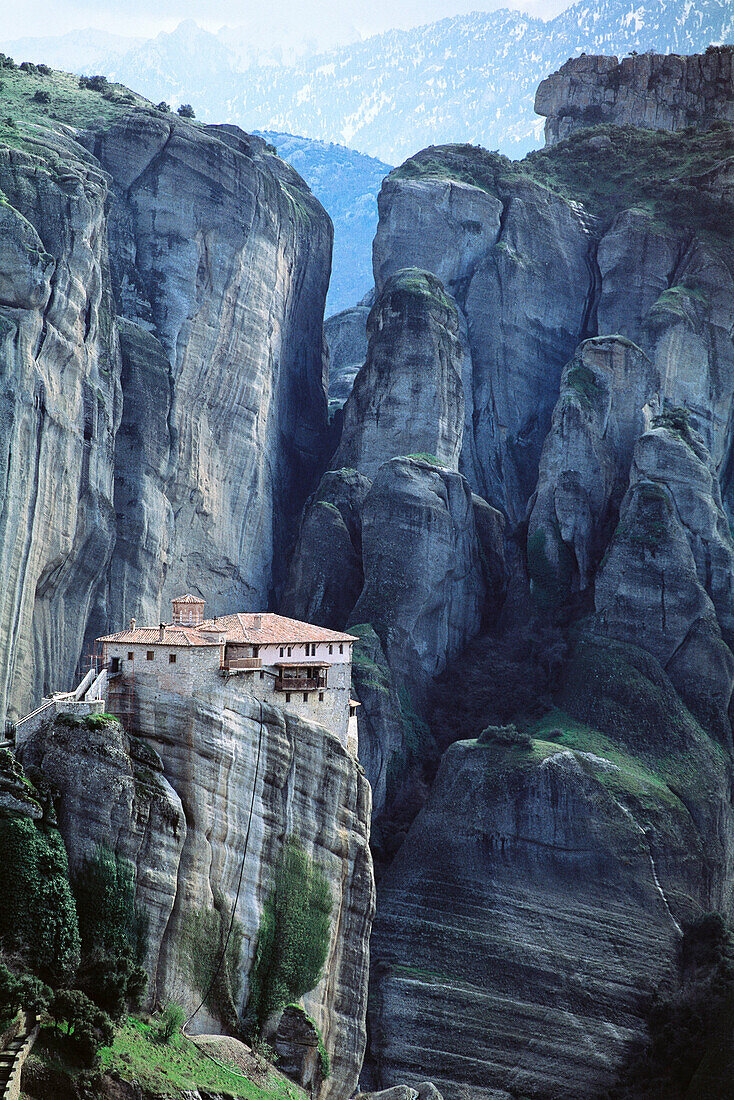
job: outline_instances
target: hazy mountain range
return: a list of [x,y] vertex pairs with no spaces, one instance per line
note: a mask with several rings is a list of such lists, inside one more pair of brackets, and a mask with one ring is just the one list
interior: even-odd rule
[[[584,52],[627,54],[632,51],[693,53],[734,37],[734,7],[726,0],[582,0],[548,22],[511,10],[471,13],[407,30],[395,30],[319,53],[289,25],[225,27],[213,35],[190,20],[147,41],[86,30],[60,36],[0,42],[0,47],[20,61],[26,59],[81,73],[101,72],[158,101],[193,104],[198,119],[231,122],[262,132],[301,173],[331,215],[335,226],[334,263],[328,309],[333,313],[357,301],[370,286],[371,242],[377,218],[375,196],[389,167],[429,144],[470,141],[517,157],[541,143],[542,121],[533,112],[534,91],[541,79],[571,56]],[[343,42],[351,36],[350,27],[334,26],[334,39]]]
[[571,56],[582,52],[627,53],[632,50],[689,53],[732,39],[734,10],[728,0],[582,0],[547,22],[516,11],[477,12],[406,30],[391,31],[318,54],[309,51],[308,43],[278,51],[276,29],[225,28],[213,35],[190,20],[147,41],[121,39],[103,35],[87,32],[62,37],[5,42],[0,47],[15,56],[81,71],[100,70],[155,100],[192,103],[199,118],[234,122],[248,129],[274,130],[347,145],[394,164],[428,144],[467,141],[517,155],[538,144],[542,125],[533,112],[533,95],[539,80]]
[[260,134],[275,147],[280,155],[294,166],[329,213],[334,224],[334,244],[332,273],[327,300],[327,313],[333,314],[354,304],[372,287],[372,243],[377,225],[376,195],[384,178],[392,166],[343,146],[266,130]]

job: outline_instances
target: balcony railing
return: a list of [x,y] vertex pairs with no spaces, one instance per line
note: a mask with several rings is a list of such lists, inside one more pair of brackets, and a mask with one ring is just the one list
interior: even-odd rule
[[258,657],[249,657],[247,658],[237,658],[225,659],[222,665],[222,669],[227,671],[242,670],[256,670],[262,668],[262,659]]
[[286,677],[278,676],[275,681],[275,690],[283,692],[296,691],[312,691],[323,690],[326,686],[325,681],[317,677]]

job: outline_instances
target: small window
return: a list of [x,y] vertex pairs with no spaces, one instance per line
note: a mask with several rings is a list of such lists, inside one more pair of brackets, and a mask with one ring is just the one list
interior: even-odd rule
[[303,702],[306,703],[308,702],[308,694],[309,693],[305,692],[303,694]]
[[284,648],[285,647],[281,646],[279,651],[280,657],[283,657],[284,655]]
[[171,664],[175,664],[176,662],[176,654],[174,653],[170,653],[169,656],[169,663]]
[[330,656],[331,655],[333,654],[333,644],[329,644],[328,651]]
[[319,693],[319,702],[323,702],[324,700],[324,693],[325,692],[321,691]]
[[146,660],[149,661],[153,661],[154,659],[154,651],[147,651],[146,654]]
[[340,643],[339,650],[340,654],[343,654],[344,650],[344,648],[343,643]]
[[134,652],[132,651],[128,651],[127,656],[127,660],[129,661],[133,661],[134,659]]
[[285,698],[286,703],[290,702],[291,698],[291,693],[286,691]]
[[292,647],[288,646],[287,649],[287,656],[290,657],[292,656]]
[[252,648],[252,654],[253,658],[257,658],[259,655],[259,651],[260,647],[257,645],[253,645]]
[[264,679],[265,674],[264,671],[260,670],[259,677],[261,680]]

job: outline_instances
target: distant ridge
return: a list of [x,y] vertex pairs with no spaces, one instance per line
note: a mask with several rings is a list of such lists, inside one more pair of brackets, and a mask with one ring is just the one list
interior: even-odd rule
[[[539,81],[570,57],[585,52],[624,55],[634,51],[693,53],[734,38],[734,13],[727,0],[582,0],[547,22],[516,11],[475,12],[408,30],[391,31],[317,55],[306,55],[287,66],[267,57],[267,63],[247,64],[228,39],[206,32],[189,19],[172,32],[132,46],[120,55],[120,41],[111,44],[106,66],[102,43],[94,44],[94,66],[153,99],[192,103],[200,119],[234,122],[249,130],[274,130],[347,145],[394,164],[429,144],[470,141],[516,156],[541,143],[542,121],[533,114],[533,97]],[[27,59],[63,66],[62,38],[24,40],[23,50],[35,49],[37,55]],[[76,45],[71,69],[84,68]],[[13,54],[16,44],[6,41],[0,48]]]

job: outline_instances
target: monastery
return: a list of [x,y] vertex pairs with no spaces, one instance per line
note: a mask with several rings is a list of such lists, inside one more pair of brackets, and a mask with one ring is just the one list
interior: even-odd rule
[[357,756],[357,702],[350,699],[352,648],[357,637],[270,613],[236,613],[210,619],[204,619],[205,600],[190,594],[173,599],[172,623],[139,628],[133,618],[128,629],[96,639],[92,667],[74,692],[58,693],[17,723],[22,735],[27,737],[49,709],[84,712],[104,709],[119,719],[129,732],[135,732],[138,693],[149,699],[168,694],[193,695],[224,678],[252,696],[327,727],[353,755]]

